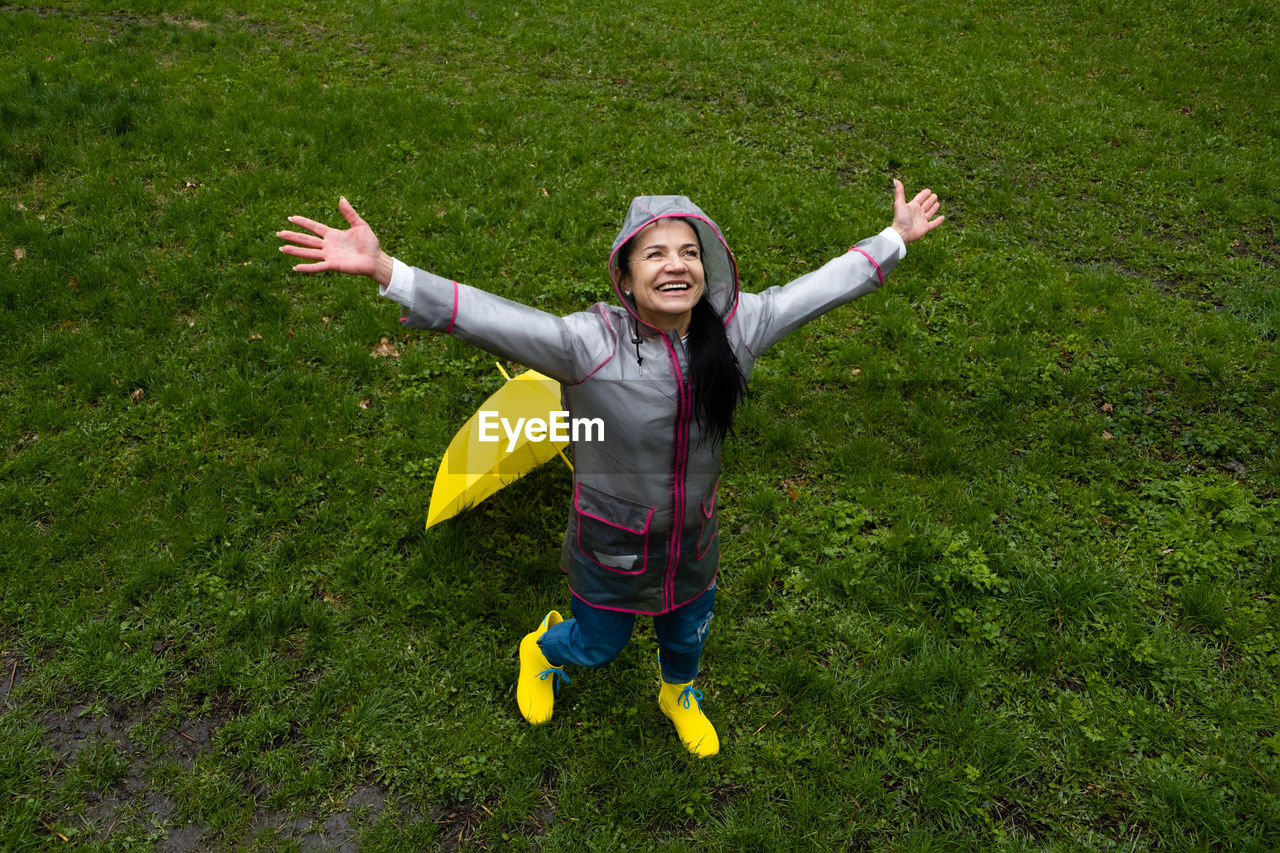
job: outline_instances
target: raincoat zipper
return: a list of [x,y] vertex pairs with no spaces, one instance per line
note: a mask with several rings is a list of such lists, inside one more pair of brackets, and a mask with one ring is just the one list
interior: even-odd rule
[[677,383],[678,403],[674,429],[674,450],[672,476],[672,495],[673,517],[668,549],[667,569],[663,587],[664,609],[670,609],[675,606],[674,583],[680,556],[686,500],[685,485],[687,470],[689,435],[689,423],[692,410],[690,395],[691,390],[680,369],[679,358],[667,332],[662,336],[667,348]]

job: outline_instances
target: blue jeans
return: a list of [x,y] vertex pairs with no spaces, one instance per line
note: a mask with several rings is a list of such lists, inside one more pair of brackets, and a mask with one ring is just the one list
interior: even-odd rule
[[[614,660],[628,643],[634,627],[636,614],[595,608],[575,596],[572,600],[573,617],[550,627],[538,641],[543,654],[554,666],[573,665],[597,668]],[[654,616],[654,626],[660,650],[660,662],[663,682],[681,684],[694,680],[698,673],[700,659],[713,613],[715,583],[696,599],[670,612]]]

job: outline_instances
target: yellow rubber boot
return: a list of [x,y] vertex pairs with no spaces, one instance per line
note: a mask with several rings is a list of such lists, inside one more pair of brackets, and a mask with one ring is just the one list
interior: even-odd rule
[[542,653],[537,641],[548,628],[563,621],[561,615],[555,611],[550,611],[538,628],[524,637],[519,646],[520,666],[517,687],[517,702],[522,715],[531,725],[538,725],[549,721],[553,713],[554,700],[558,685],[557,678],[562,678],[567,684],[570,680],[562,668],[553,666]]
[[662,711],[673,723],[682,742],[689,751],[699,757],[708,757],[718,753],[719,743],[717,734],[710,721],[701,710],[700,704],[703,694],[692,687],[692,682],[681,684],[671,684],[663,682],[660,689],[659,706]]

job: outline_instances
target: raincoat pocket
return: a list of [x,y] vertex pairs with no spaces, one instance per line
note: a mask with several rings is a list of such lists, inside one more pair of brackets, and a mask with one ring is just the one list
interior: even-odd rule
[[653,508],[634,503],[579,483],[575,494],[574,503],[577,528],[577,543],[579,551],[596,565],[613,572],[636,575],[643,573],[646,569],[649,531]]
[[718,534],[718,521],[715,514],[715,502],[718,491],[718,478],[709,496],[703,498],[700,505],[700,519],[701,525],[697,544],[696,559],[701,560],[710,549]]

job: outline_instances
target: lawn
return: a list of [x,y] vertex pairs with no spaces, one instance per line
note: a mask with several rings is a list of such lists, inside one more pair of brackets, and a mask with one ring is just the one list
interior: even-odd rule
[[[0,845],[5,849],[708,849],[1280,849],[1280,353],[1279,235],[1280,86],[1275,15],[1270,3],[891,3],[836,9],[821,3],[349,3],[61,2],[0,5]],[[787,282],[889,224],[892,178],[939,192],[948,223],[911,249],[883,290],[805,327],[761,359],[725,457],[721,583],[700,686],[724,748],[710,761],[689,757],[659,711],[651,625],[606,669],[574,672],[549,726],[527,727],[514,701],[518,639],[568,596],[557,562],[571,475],[556,462],[448,523],[422,531],[436,461],[455,430],[503,380],[491,358],[443,336],[401,331],[398,310],[365,281],[294,274],[274,235],[294,213],[332,222],[344,193],[400,259],[561,314],[610,297],[604,259],[632,195],[686,193],[725,228],[748,291]]]

